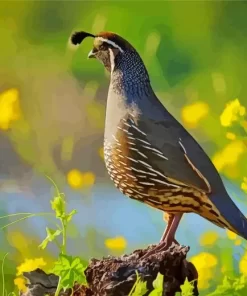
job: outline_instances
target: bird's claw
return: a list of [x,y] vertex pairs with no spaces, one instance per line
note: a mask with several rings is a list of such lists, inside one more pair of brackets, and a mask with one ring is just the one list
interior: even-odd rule
[[166,251],[170,248],[173,243],[174,242],[163,241],[162,240],[159,244],[142,256],[142,259],[148,258],[149,256],[159,252]]

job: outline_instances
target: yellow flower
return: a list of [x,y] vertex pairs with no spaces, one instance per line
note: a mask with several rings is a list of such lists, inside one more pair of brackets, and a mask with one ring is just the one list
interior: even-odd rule
[[19,119],[21,114],[20,106],[19,101],[19,94],[18,90],[13,88],[6,91],[1,94],[0,95],[0,129],[4,130],[8,130],[12,121],[15,121]]
[[228,132],[226,134],[226,138],[230,140],[235,140],[236,139],[236,135],[234,133]]
[[27,292],[25,291],[27,291],[27,287],[25,286],[26,282],[26,281],[25,279],[21,277],[18,277],[14,279],[14,283],[17,287],[19,291]]
[[204,246],[209,245],[214,245],[216,242],[219,236],[217,232],[213,231],[207,231],[209,232],[205,232],[200,238],[200,245]]
[[241,189],[247,193],[247,179],[245,176],[241,185]]
[[215,270],[215,268],[217,264],[217,257],[211,254],[206,252],[202,252],[197,255],[193,256],[190,260],[195,266],[199,274],[198,288],[201,289],[205,289],[209,287],[209,283],[212,278],[213,278]]
[[234,244],[237,246],[241,245],[242,241],[242,240],[238,238],[238,239],[235,240]]
[[25,259],[25,260],[22,264],[17,267],[17,274],[15,275],[19,276],[22,275],[23,272],[27,272],[32,271],[36,269],[46,265],[47,264],[44,260],[43,258],[36,258],[34,259]]
[[21,276],[23,272],[29,272],[42,267],[46,265],[47,264],[44,260],[43,258],[36,258],[34,259],[25,259],[25,260],[22,264],[17,267],[17,274],[16,272],[17,277],[14,281],[15,285],[17,285],[18,289],[24,291],[26,291],[26,287],[25,285],[26,281]]
[[242,274],[246,276],[247,276],[247,252],[245,252],[241,259],[239,263],[239,269]]
[[209,108],[207,104],[203,102],[197,102],[195,103],[190,105],[184,106],[184,108],[182,110],[182,119],[189,127],[194,128],[197,126],[198,122],[208,114],[209,110]]
[[105,240],[105,246],[109,249],[114,250],[121,251],[125,249],[127,245],[127,242],[124,237],[120,236],[113,238],[109,238]]
[[226,127],[231,126],[234,121],[236,121],[241,117],[245,115],[246,111],[245,107],[241,105],[238,99],[235,99],[227,104],[227,105],[220,117],[221,124]]
[[95,176],[93,173],[89,172],[87,172],[83,173],[78,170],[74,169],[70,171],[69,172],[67,175],[67,180],[70,186],[75,189],[86,187],[89,187],[93,185],[95,181]]
[[236,240],[237,238],[237,234],[229,230],[226,230],[227,235],[230,240]]
[[214,164],[218,170],[218,171],[222,171],[226,166],[236,164],[241,155],[245,152],[245,146],[243,142],[241,141],[232,141],[220,152],[216,153],[214,157],[213,158],[213,162]]

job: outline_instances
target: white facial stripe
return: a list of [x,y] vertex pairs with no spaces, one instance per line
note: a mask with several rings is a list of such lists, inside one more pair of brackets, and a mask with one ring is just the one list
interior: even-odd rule
[[115,65],[115,57],[113,52],[111,48],[109,48],[110,57],[111,69],[111,74],[113,72]]
[[119,50],[122,54],[124,52],[123,49],[114,42],[110,40],[106,39],[102,37],[96,37],[96,39],[101,40],[99,41],[105,42],[109,44],[118,49],[119,49]]

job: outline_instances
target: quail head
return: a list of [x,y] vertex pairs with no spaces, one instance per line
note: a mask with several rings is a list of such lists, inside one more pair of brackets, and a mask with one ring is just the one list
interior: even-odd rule
[[75,32],[71,37],[71,42],[78,45],[86,37],[94,38],[93,48],[87,57],[99,60],[110,73],[110,78],[105,125],[104,146],[104,152],[106,167],[111,178],[122,193],[132,198],[168,213],[169,217],[166,229],[155,251],[166,250],[175,240],[175,233],[183,213],[196,213],[220,227],[229,229],[247,240],[247,220],[231,199],[226,190],[219,174],[210,159],[201,147],[189,133],[169,112],[158,99],[152,88],[147,70],[140,56],[133,46],[123,38],[113,32],[102,32],[96,35],[84,32]]

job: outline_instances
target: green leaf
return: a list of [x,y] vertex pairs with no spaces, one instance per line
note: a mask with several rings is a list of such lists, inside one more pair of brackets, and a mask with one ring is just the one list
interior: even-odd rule
[[54,198],[51,202],[51,206],[54,211],[55,211],[56,217],[57,218],[61,218],[62,220],[65,216],[65,202],[62,196],[63,195],[58,195],[60,196],[54,197]]
[[77,212],[75,209],[73,210],[69,213],[70,214],[65,215],[65,218],[67,222],[70,222],[72,218]]
[[153,285],[154,289],[157,289],[162,291],[163,290],[163,286],[164,276],[162,274],[158,273],[156,279],[154,280]]
[[245,275],[240,276],[242,277],[235,279],[237,280],[233,283],[233,287],[235,291],[241,290],[245,288],[246,288],[247,284],[247,279]]
[[146,285],[148,284],[142,280],[138,273],[137,272],[137,277],[136,281],[129,294],[129,296],[141,296],[143,295],[148,291]]
[[60,230],[54,230],[47,227],[46,226],[46,231],[47,235],[45,239],[43,240],[39,246],[39,248],[44,249],[47,247],[48,243],[54,241],[54,239],[62,233],[62,231]]
[[191,296],[195,295],[193,293],[194,285],[193,287],[193,282],[189,282],[187,278],[186,279],[183,285],[181,285],[181,288],[182,296]]
[[74,257],[62,254],[60,254],[59,257],[58,261],[55,262],[55,265],[52,271],[55,274],[61,278],[60,283],[61,284],[61,288],[65,289],[73,287],[74,283],[77,282],[80,284],[86,284],[86,280],[84,272],[86,268],[86,266],[84,265],[82,260],[78,257]]
[[153,285],[154,289],[150,294],[150,296],[162,296],[163,289],[163,285],[164,277],[162,274],[158,273],[156,279],[153,281]]

